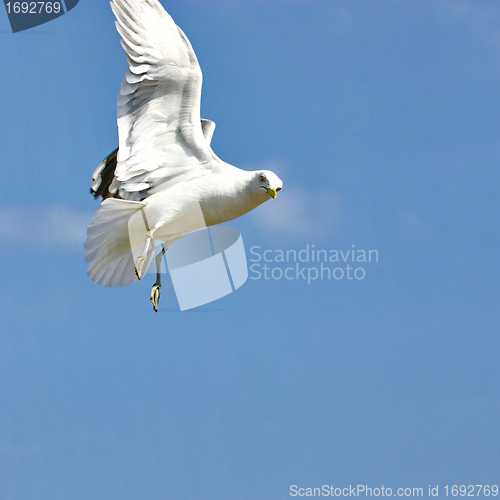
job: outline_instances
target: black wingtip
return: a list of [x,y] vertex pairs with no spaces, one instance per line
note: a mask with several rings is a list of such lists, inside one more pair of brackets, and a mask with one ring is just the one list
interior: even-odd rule
[[115,196],[109,192],[109,188],[114,178],[114,174],[117,162],[117,157],[118,149],[117,147],[104,161],[104,165],[99,174],[100,180],[99,185],[95,191],[90,187],[90,192],[96,200],[101,197],[103,200],[111,196]]

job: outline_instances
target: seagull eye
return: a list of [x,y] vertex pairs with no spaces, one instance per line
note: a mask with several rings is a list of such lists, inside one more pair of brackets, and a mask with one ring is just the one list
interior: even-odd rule
[[261,183],[262,182],[266,181],[266,177],[264,175],[260,175],[259,180],[260,178]]

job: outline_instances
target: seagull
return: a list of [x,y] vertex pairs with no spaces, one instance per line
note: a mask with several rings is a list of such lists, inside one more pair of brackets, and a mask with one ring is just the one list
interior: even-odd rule
[[[142,279],[152,261],[157,243],[163,246],[156,258],[157,279],[152,288],[150,299],[157,313],[161,289],[161,263],[164,254],[173,243],[193,231],[232,220],[247,213],[268,200],[275,199],[284,184],[276,174],[268,170],[246,171],[224,162],[213,151],[210,145],[216,123],[200,117],[202,74],[197,58],[189,40],[157,0],[112,0],[111,5],[129,66],[117,97],[119,147],[102,162],[93,174],[91,192],[95,198],[103,200],[88,229],[85,246],[89,277],[95,283],[105,287],[122,287]],[[130,226],[132,220],[141,221],[145,228],[140,239],[141,252],[138,256],[132,251]]]

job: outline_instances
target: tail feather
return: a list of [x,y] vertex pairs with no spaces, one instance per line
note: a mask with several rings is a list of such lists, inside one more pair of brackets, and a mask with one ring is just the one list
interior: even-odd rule
[[[138,279],[135,274],[135,265],[131,249],[128,231],[128,222],[131,216],[146,205],[145,203],[121,200],[114,198],[107,198],[94,216],[93,220],[87,231],[87,239],[85,243],[86,254],[84,259],[91,264],[88,269],[88,275],[95,283],[105,287],[113,287],[126,286]],[[154,255],[154,249],[150,249],[144,269],[148,267]]]
[[113,274],[115,279],[117,283],[119,283],[126,280],[126,279],[130,274],[130,270],[133,269],[134,277],[136,279],[135,272],[135,265],[132,255],[130,255],[130,259],[122,259]]

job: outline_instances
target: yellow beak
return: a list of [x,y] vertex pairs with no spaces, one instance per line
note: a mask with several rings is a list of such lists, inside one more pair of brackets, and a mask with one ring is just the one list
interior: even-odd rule
[[267,193],[274,199],[276,199],[277,195],[277,191],[275,189],[267,188]]

